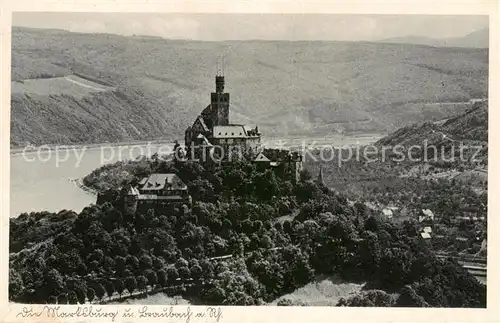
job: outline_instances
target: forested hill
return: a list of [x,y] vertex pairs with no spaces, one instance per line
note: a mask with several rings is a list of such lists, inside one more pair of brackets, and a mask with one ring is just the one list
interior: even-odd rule
[[391,134],[379,140],[379,144],[392,145],[413,143],[416,139],[421,140],[429,136],[429,128],[435,132],[438,131],[447,134],[456,139],[483,141],[488,141],[488,105],[485,103],[477,103],[465,112],[457,115],[453,117],[436,122],[428,122],[421,124],[415,124],[406,126]]
[[326,184],[340,192],[350,195],[352,199],[364,199],[381,207],[390,206],[418,210],[425,208],[431,209],[437,216],[448,219],[468,215],[469,208],[474,208],[475,216],[487,217],[488,163],[488,105],[484,102],[471,107],[468,111],[449,118],[434,122],[428,122],[405,126],[376,142],[371,151],[376,150],[375,154],[363,154],[364,148],[360,148],[359,158],[352,158],[344,162],[318,161],[306,160],[306,166],[313,174],[317,174],[320,164],[323,168],[323,177]]
[[[185,206],[171,211],[151,209],[146,212],[131,212],[124,202],[126,190],[113,190],[103,195],[103,204],[89,206],[76,216],[68,212],[23,214],[10,220],[10,251],[9,272],[9,300],[22,303],[83,304],[86,298],[100,304],[109,298],[141,294],[145,298],[147,291],[168,289],[169,296],[179,295],[196,305],[264,305],[309,284],[315,284],[315,277],[339,277],[346,281],[363,283],[367,291],[338,302],[339,306],[456,307],[486,307],[486,288],[453,259],[438,259],[429,244],[421,239],[416,222],[407,222],[401,225],[387,221],[361,203],[351,204],[346,198],[308,179],[307,172],[303,172],[301,182],[293,183],[269,170],[259,170],[254,164],[245,162],[209,169],[196,162],[174,163],[152,158],[140,161],[130,161],[126,168],[131,171],[130,182],[137,181],[146,173],[176,173],[186,181],[194,202],[192,209]],[[122,168],[127,165],[118,163],[105,169]]]
[[213,76],[217,57],[224,55],[227,63],[226,88],[231,94],[231,120],[237,122],[259,124],[261,131],[267,135],[324,134],[340,131],[392,131],[404,124],[440,119],[464,108],[464,104],[456,103],[487,96],[488,49],[444,48],[413,45],[354,42],[313,42],[245,41],[209,42],[164,39],[152,37],[126,37],[117,35],[72,33],[64,31],[14,28],[12,34],[12,103],[11,144],[21,145],[28,141],[37,144],[140,140],[163,137],[181,137],[184,130],[208,103],[209,95],[214,86]]
[[428,122],[406,126],[387,136],[379,140],[377,144],[385,146],[393,146],[400,145],[408,147],[412,145],[424,146],[424,142],[428,146],[445,147],[448,151],[451,146],[457,146],[461,145],[469,147],[482,147],[476,158],[480,159],[487,165],[488,153],[488,104],[484,103],[477,103],[465,112],[450,118],[435,122]]

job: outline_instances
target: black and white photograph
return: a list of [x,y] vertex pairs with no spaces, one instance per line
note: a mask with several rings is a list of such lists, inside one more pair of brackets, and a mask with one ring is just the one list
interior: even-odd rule
[[[137,313],[144,315],[149,306],[210,306],[206,315],[217,318],[225,306],[472,308],[487,308],[487,297],[488,202],[489,15],[262,13],[24,12],[12,12],[10,63],[10,142],[8,246],[8,301],[13,304],[78,305],[77,314],[105,318],[105,310],[95,312],[99,305],[141,305]],[[43,307],[54,316],[62,307]],[[36,315],[25,310],[20,317]]]

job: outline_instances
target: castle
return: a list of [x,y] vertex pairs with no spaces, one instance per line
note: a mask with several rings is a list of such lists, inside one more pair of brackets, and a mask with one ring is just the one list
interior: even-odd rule
[[211,92],[211,102],[185,131],[185,140],[186,158],[199,161],[205,164],[216,163],[223,165],[242,158],[252,161],[261,169],[271,169],[279,176],[284,176],[295,182],[299,180],[303,157],[301,153],[275,149],[261,149],[261,134],[257,127],[230,123],[229,117],[230,107],[230,94],[224,91],[225,79],[219,72],[215,78],[215,92]]
[[[215,78],[215,92],[211,92],[211,102],[201,113],[195,120],[192,125],[185,130],[185,146],[187,151],[192,152],[187,154],[187,158],[198,159],[204,156],[214,155],[223,162],[234,160],[236,153],[240,159],[243,156],[252,158],[256,156],[260,148],[261,140],[261,135],[257,126],[253,127],[248,125],[234,124],[230,123],[229,117],[230,99],[230,94],[224,91],[224,87],[225,83],[224,76],[218,73]],[[205,163],[208,158],[204,157]]]
[[[229,122],[230,95],[224,91],[225,79],[219,72],[215,78],[215,92],[211,92],[211,102],[185,131],[185,150],[193,153],[187,153],[184,158],[199,161],[209,165],[216,156],[218,165],[227,165],[239,158],[244,158],[251,161],[261,170],[272,169],[277,176],[288,179],[294,182],[298,182],[300,178],[300,173],[302,169],[303,157],[301,153],[288,150],[261,148],[261,135],[257,126],[253,127],[248,125],[234,124]],[[154,174],[141,180],[137,186],[130,186],[125,195],[125,207],[128,213],[144,212],[151,209],[156,210],[170,210],[176,207],[184,205],[191,207],[192,199],[188,191],[188,186],[175,174]],[[239,155],[234,157],[233,152]]]

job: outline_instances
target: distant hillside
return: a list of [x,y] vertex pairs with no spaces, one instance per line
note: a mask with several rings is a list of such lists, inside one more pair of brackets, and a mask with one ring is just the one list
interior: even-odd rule
[[[49,143],[75,143],[150,139],[160,137],[183,138],[183,131],[209,102],[209,94],[214,87],[215,60],[224,53],[227,62],[226,88],[231,94],[231,121],[257,124],[264,135],[327,135],[332,132],[345,131],[379,132],[392,131],[407,123],[440,119],[465,108],[469,99],[487,97],[488,50],[482,49],[433,48],[422,46],[372,43],[255,41],[206,42],[142,37],[125,37],[116,35],[71,33],[63,31],[14,28],[12,35],[12,81],[18,91],[12,93],[11,144],[20,145],[28,141],[36,144]],[[48,83],[38,80],[59,77],[50,81],[50,93],[42,94]],[[106,90],[92,90],[100,85],[107,86]],[[74,77],[87,78],[90,83],[79,81]]]
[[[460,143],[465,146],[472,147],[483,147],[476,157],[481,160],[487,165],[488,149],[488,106],[484,103],[476,103],[474,106],[465,112],[454,117],[438,122],[428,122],[406,126],[387,136],[379,140],[376,144],[387,146],[392,146],[401,145],[407,147],[414,145],[422,146],[426,140],[428,146],[445,147],[447,152],[452,145],[458,150]],[[470,153],[474,153],[476,149],[470,149]]]
[[477,48],[489,48],[489,29],[485,28],[471,33],[463,37],[451,38],[439,39],[427,37],[415,36],[399,37],[386,39],[379,41],[382,43],[407,44],[413,44],[430,46],[439,47],[454,47]]
[[[467,216],[472,208],[477,216],[487,216],[488,174],[488,108],[486,103],[478,103],[466,112],[438,122],[427,122],[405,126],[381,139],[367,150],[360,148],[361,153],[351,150],[349,154],[343,154],[345,162],[339,163],[336,158],[331,159],[327,157],[322,161],[306,157],[304,167],[316,178],[321,165],[323,180],[325,184],[337,191],[350,196],[351,200],[368,201],[368,207],[381,210],[388,206],[394,206],[400,209],[402,217],[397,221],[404,220],[407,210],[417,211],[428,208],[438,216],[446,216],[452,218],[456,216]],[[341,156],[342,151],[336,151],[335,156]],[[449,247],[456,242],[450,241]]]
[[421,141],[429,137],[431,133],[436,132],[440,134],[439,136],[443,137],[442,133],[447,134],[447,136],[456,140],[467,140],[484,142],[488,142],[488,106],[484,103],[477,103],[465,112],[451,118],[437,122],[426,122],[422,124],[415,124],[403,127],[395,132],[379,140],[378,143],[392,146],[398,144],[403,145],[414,144],[416,140]]

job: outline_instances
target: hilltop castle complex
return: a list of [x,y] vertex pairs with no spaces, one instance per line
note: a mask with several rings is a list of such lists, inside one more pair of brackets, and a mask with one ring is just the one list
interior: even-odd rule
[[[185,131],[185,148],[188,152],[183,160],[193,160],[203,163],[209,167],[216,164],[226,166],[242,158],[255,163],[256,167],[261,170],[272,169],[276,175],[294,182],[299,181],[303,157],[299,152],[291,152],[287,150],[261,148],[261,134],[257,127],[230,123],[229,117],[230,107],[229,93],[224,92],[224,76],[216,75],[215,81],[216,85],[215,92],[211,92],[211,102]],[[175,174],[153,174],[144,178],[135,186],[128,188],[125,199],[125,205],[129,213],[142,212],[152,209],[171,209],[182,205],[191,206],[192,200],[188,190],[188,186]],[[104,203],[105,198],[98,198],[98,204]]]
[[215,79],[216,86],[215,91],[211,93],[211,102],[201,113],[195,120],[192,126],[187,128],[185,132],[185,145],[187,150],[195,149],[195,156],[198,157],[203,153],[213,154],[225,161],[235,158],[234,154],[255,157],[260,148],[261,140],[261,135],[257,127],[238,124],[232,124],[229,119],[230,97],[229,93],[224,92],[224,76],[218,74]]
[[218,74],[215,78],[215,92],[211,92],[211,102],[185,131],[185,147],[188,152],[187,159],[195,159],[205,163],[213,162],[215,156],[220,164],[228,164],[238,159],[243,158],[253,161],[261,168],[269,168],[275,170],[277,175],[288,177],[293,181],[298,181],[300,172],[302,168],[302,155],[297,152],[292,153],[288,150],[266,149],[261,148],[261,134],[256,126],[237,124],[230,123],[230,94],[224,91],[225,79],[223,75]]

